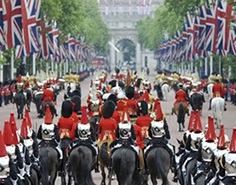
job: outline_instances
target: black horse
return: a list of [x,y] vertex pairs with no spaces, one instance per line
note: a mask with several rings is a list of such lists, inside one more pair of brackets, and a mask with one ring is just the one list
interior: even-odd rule
[[161,147],[155,147],[148,153],[146,158],[147,166],[150,172],[151,178],[153,185],[157,185],[157,176],[160,176],[162,180],[162,184],[164,185],[168,185],[169,184],[167,176],[168,176],[168,173],[171,167],[171,161],[172,163],[171,157],[168,151],[165,149]]
[[26,95],[26,105],[29,111],[30,111],[31,104],[33,95],[32,94],[32,90],[30,89],[25,89],[24,92]]
[[42,91],[38,91],[34,93],[33,96],[33,100],[35,104],[38,115],[38,118],[43,118],[43,115],[41,107],[42,102],[43,98],[43,92]]
[[17,115],[18,120],[19,119],[23,119],[23,115],[24,107],[26,103],[26,98],[22,90],[21,90],[17,92],[16,93],[14,97],[14,102],[16,105],[18,117]]
[[[141,184],[141,180],[140,175],[136,167],[136,153],[128,146],[125,145],[115,150],[112,156],[112,167],[116,174],[119,185],[139,185]],[[111,179],[111,177],[109,180],[110,183]]]
[[204,95],[197,92],[194,92],[194,93],[190,95],[189,102],[191,106],[194,111],[198,110],[201,111],[202,109],[203,103],[205,102],[204,97]]
[[41,167],[41,177],[40,182],[44,185],[54,185],[57,176],[57,172],[59,168],[59,159],[58,155],[59,155],[55,148],[48,146],[46,147],[41,147],[39,151],[39,155]]
[[93,169],[96,162],[93,154],[91,149],[86,146],[82,145],[80,145],[72,150],[69,155],[69,168],[71,173],[74,180],[75,185],[95,185],[92,178],[91,172]]

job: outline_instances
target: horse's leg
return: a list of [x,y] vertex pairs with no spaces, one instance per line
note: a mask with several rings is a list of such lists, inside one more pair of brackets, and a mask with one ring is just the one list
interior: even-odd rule
[[182,132],[183,131],[182,126],[181,122],[180,124],[179,122],[179,132]]
[[100,166],[102,177],[101,185],[106,185],[106,177],[105,168],[103,163],[100,159]]
[[157,185],[156,175],[151,174],[151,180],[153,185]]

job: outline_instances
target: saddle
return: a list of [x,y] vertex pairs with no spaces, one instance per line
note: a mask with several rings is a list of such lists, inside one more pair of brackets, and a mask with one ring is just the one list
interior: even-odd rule
[[69,156],[71,152],[76,148],[80,147],[81,146],[85,146],[91,150],[94,157],[95,156],[97,155],[97,151],[95,149],[92,145],[92,144],[89,143],[85,141],[83,141],[79,143],[74,143],[74,144],[71,148],[68,153]]

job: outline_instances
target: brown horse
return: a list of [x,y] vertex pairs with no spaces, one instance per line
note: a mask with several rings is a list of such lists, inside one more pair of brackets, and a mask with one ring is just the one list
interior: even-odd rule
[[187,112],[188,107],[187,106],[186,104],[182,102],[179,102],[175,104],[174,108],[174,112],[177,116],[177,121],[179,125],[179,132],[183,132],[184,131],[183,128],[185,128],[184,121],[185,123],[185,116]]
[[[110,147],[109,147],[112,141],[112,139],[106,139],[108,140],[101,141],[96,144],[98,144],[99,152],[99,156],[98,156],[99,158],[100,166],[102,177],[101,185],[105,185],[106,183],[106,177],[105,168],[109,169],[108,170],[109,176],[111,175],[109,168],[110,162],[110,155],[111,151]],[[108,184],[110,185],[110,183]]]

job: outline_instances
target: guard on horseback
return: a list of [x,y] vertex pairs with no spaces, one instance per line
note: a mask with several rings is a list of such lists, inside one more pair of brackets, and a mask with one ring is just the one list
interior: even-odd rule
[[[117,128],[116,133],[116,137],[117,139],[110,144],[110,148],[112,149],[111,154],[111,161],[112,159],[112,155],[117,149],[122,147],[123,146],[129,146],[136,154],[136,166],[137,170],[140,170],[139,159],[139,148],[136,144],[136,137],[133,125],[131,124],[129,114],[127,108],[125,108],[125,110],[123,112],[122,119]],[[110,164],[112,164],[111,162]]]
[[[148,142],[145,149],[144,150],[144,155],[146,160],[148,154],[152,149],[157,147],[161,147],[167,150],[170,155],[170,156],[172,159],[172,166],[173,170],[171,171],[175,172],[175,164],[176,166],[175,159],[175,149],[173,145],[169,144],[170,134],[168,125],[161,108],[161,105],[157,103],[155,106],[155,115],[153,116],[153,120],[150,125],[148,131],[150,139],[149,144]],[[149,171],[145,161],[145,168],[147,173]]]
[[[220,82],[219,78],[216,78],[215,81],[215,83],[212,88],[213,95],[213,99],[214,97],[218,97],[221,96],[219,97],[224,98],[225,94],[225,92],[223,84],[221,83]],[[211,98],[209,104],[209,109],[207,110],[211,110],[211,104],[212,100]],[[224,110],[225,111],[227,110],[226,107],[225,105]]]
[[43,94],[42,101],[41,105],[43,106],[45,102],[51,102],[54,107],[54,113],[57,117],[58,116],[56,108],[54,102],[54,93],[52,87],[51,89],[51,85],[50,83],[46,83],[46,89],[44,89]]
[[234,128],[233,131],[229,148],[229,152],[228,152],[221,157],[219,161],[220,166],[219,173],[219,179],[220,183],[218,184],[224,184],[222,185],[231,184],[235,184],[236,182],[236,128]]
[[49,106],[47,105],[46,109],[46,113],[44,119],[44,123],[41,124],[38,130],[37,137],[40,141],[41,140],[39,144],[39,148],[41,147],[45,147],[49,146],[54,148],[57,150],[60,162],[63,158],[63,154],[59,144],[60,140],[59,132],[58,127],[57,125],[53,124],[53,119],[50,110]]
[[70,152],[75,148],[81,145],[88,146],[86,147],[90,148],[93,154],[96,159],[95,172],[99,172],[99,168],[97,156],[98,154],[98,148],[96,144],[95,143],[97,139],[96,140],[96,136],[95,132],[93,128],[90,124],[88,119],[87,114],[85,109],[83,109],[80,123],[77,124],[75,131],[75,138],[76,138],[70,145],[70,150],[68,154],[69,156],[70,154]]
[[176,93],[175,95],[175,99],[176,99],[173,105],[173,106],[171,114],[174,115],[172,114],[176,111],[174,111],[174,107],[177,103],[182,102],[187,106],[187,112],[188,116],[190,115],[189,112],[188,105],[187,100],[188,102],[188,97],[186,92],[183,88],[183,84],[181,83],[179,83],[179,89]]
[[14,185],[18,183],[17,170],[15,165],[12,160],[9,156],[7,152],[5,142],[3,138],[2,131],[0,131],[0,149],[1,147],[0,154],[0,184],[9,185]]

